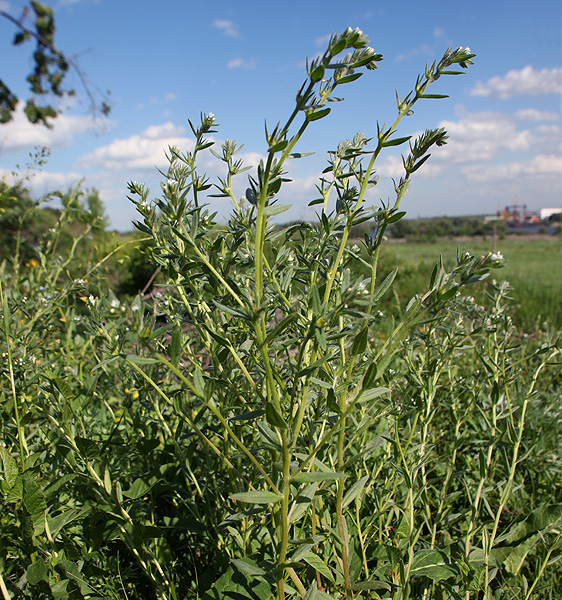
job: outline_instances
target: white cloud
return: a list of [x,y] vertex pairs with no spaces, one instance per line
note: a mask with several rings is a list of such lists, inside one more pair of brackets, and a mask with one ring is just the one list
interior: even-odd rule
[[88,116],[74,116],[63,113],[51,122],[54,126],[50,129],[38,124],[34,125],[29,122],[20,103],[15,111],[13,119],[0,127],[0,151],[7,152],[16,152],[39,146],[46,146],[53,147],[70,145],[76,136],[86,132],[95,130],[99,128],[99,122]]
[[504,76],[494,76],[485,83],[479,81],[470,93],[474,96],[482,96],[494,98],[505,99],[527,95],[535,95],[558,94],[562,93],[562,67],[558,67],[550,69],[535,70],[529,65],[520,70],[511,70]]
[[173,101],[177,99],[177,95],[174,93],[168,93],[165,98],[165,101],[168,102]]
[[229,20],[223,19],[217,19],[213,22],[213,26],[223,31],[228,36],[236,38],[240,38],[241,36],[239,32],[238,27],[236,24]]
[[395,57],[395,62],[400,62],[404,60],[412,57],[421,55],[429,57],[435,55],[433,48],[427,44],[423,45],[413,49],[405,53],[402,53]]
[[516,112],[514,116],[517,120],[530,122],[535,121],[535,122],[542,121],[555,121],[560,120],[561,116],[557,112],[542,111],[535,109],[531,108],[529,109],[522,109]]
[[226,66],[230,69],[240,68],[247,69],[251,69],[255,68],[255,59],[246,60],[241,58],[236,58],[228,61]]
[[[23,182],[24,187],[29,188],[35,198],[39,198],[55,190],[66,190],[79,184],[84,178],[82,174],[75,172],[51,172],[34,170],[30,175],[30,177]],[[20,179],[7,169],[0,169],[0,179],[7,181],[5,182],[13,183]]]
[[0,10],[7,11],[11,10],[10,9],[10,5],[9,2],[2,0],[0,0]]
[[476,182],[498,182],[502,180],[520,180],[524,177],[530,177],[535,178],[543,176],[555,176],[556,179],[562,180],[562,157],[555,155],[545,155],[541,154],[535,156],[528,160],[518,161],[513,161],[498,165],[473,165],[467,166],[462,169],[465,176],[469,179]]
[[315,42],[316,46],[324,48],[327,47],[328,44],[332,36],[331,34],[327,34],[322,36],[315,38]]
[[183,136],[185,129],[177,126],[169,121],[161,125],[151,126],[142,132],[125,139],[116,139],[109,144],[98,148],[92,152],[81,157],[77,163],[79,169],[104,169],[112,171],[129,170],[142,170],[165,166],[167,162],[164,153],[169,146],[177,146],[184,150],[191,150],[194,143],[193,139]]
[[[432,155],[428,162],[416,173],[416,177],[430,178],[437,176],[447,177],[447,173],[460,172],[468,179],[481,181],[518,175],[522,176],[548,174],[553,174],[560,165],[560,143],[562,131],[558,124],[543,124],[531,129],[518,130],[516,123],[521,115],[508,115],[491,111],[468,113],[461,106],[458,110],[459,119],[455,121],[441,121],[438,126],[446,128],[449,137],[448,142],[444,147],[431,149]],[[401,156],[387,156],[379,163],[378,172],[383,176],[398,177],[404,174]],[[404,147],[401,152],[406,153],[408,148]],[[414,134],[413,139],[420,133]]]
[[436,27],[433,32],[434,37],[439,38],[443,37],[445,34],[444,30],[440,27]]

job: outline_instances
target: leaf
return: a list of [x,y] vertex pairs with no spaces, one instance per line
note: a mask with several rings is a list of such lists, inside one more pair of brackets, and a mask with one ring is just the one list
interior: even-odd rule
[[227,599],[232,600],[272,600],[273,596],[269,584],[262,578],[250,578],[242,571],[229,565],[228,570],[218,579],[212,587],[203,594],[200,600],[223,600]]
[[334,575],[333,575],[332,571],[324,561],[316,553],[310,553],[302,559],[309,565],[332,583],[335,583]]
[[287,157],[287,158],[292,159],[297,159],[313,155],[316,153],[312,152],[293,152],[295,153],[290,153]]
[[229,498],[242,502],[256,504],[273,504],[282,501],[282,496],[275,493],[267,491],[250,491],[241,493],[231,494]]
[[275,153],[285,149],[286,148],[288,144],[288,140],[281,140],[268,148],[268,152],[273,153]]
[[310,75],[310,80],[311,78],[312,83],[317,83],[315,82],[321,81],[324,76],[325,69],[323,65],[321,64],[314,69]]
[[67,401],[73,400],[75,396],[72,390],[66,381],[58,377],[51,380],[59,391]]
[[369,478],[369,475],[366,475],[354,483],[351,487],[345,494],[342,501],[342,508],[344,508],[350,504],[358,495],[364,488]]
[[134,500],[143,496],[153,487],[140,478],[136,478],[127,491],[123,491],[123,496],[132,500]]
[[315,495],[318,488],[318,483],[313,483],[308,486],[297,496],[289,513],[289,522],[292,523],[300,520],[307,511]]
[[90,439],[79,436],[77,436],[74,441],[79,451],[84,457],[89,459],[98,457],[100,453],[98,445],[95,441]]
[[269,344],[273,340],[279,335],[287,328],[298,319],[299,315],[297,312],[295,312],[288,315],[278,322],[274,328],[269,332],[265,340],[265,345]]
[[27,580],[30,585],[35,585],[41,581],[47,581],[49,573],[49,567],[47,562],[43,559],[38,559],[27,568],[26,573]]
[[282,213],[286,211],[291,208],[292,204],[285,203],[287,204],[275,204],[268,206],[264,209],[263,214],[269,216],[274,216]]
[[398,271],[398,267],[396,267],[383,281],[382,283],[376,291],[373,299],[373,303],[377,302],[386,292],[392,284],[395,278]]
[[333,596],[322,590],[318,590],[317,584],[315,581],[309,588],[302,600],[334,600]]
[[327,107],[326,108],[313,112],[307,113],[306,117],[308,121],[312,122],[321,119],[326,116],[331,112],[331,108]]
[[258,566],[256,562],[248,558],[244,558],[242,559],[231,559],[231,563],[238,569],[244,573],[253,577],[258,576],[262,576],[267,573],[262,568]]
[[89,508],[75,509],[71,509],[64,512],[53,517],[47,517],[50,532],[53,539],[57,537],[58,533],[67,525],[79,519],[84,518],[92,510]]
[[400,220],[406,215],[406,211],[401,211],[393,214],[388,218],[386,222],[390,224],[394,223]]
[[302,472],[295,475],[290,479],[296,482],[303,483],[307,483],[324,481],[340,479],[346,477],[346,474],[342,473],[334,472],[312,471],[314,472]]
[[126,360],[134,364],[140,365],[155,364],[160,362],[157,358],[140,356],[133,354],[126,355]]
[[357,73],[351,74],[340,78],[336,81],[338,85],[347,83],[352,82],[356,80],[363,75],[362,71]]
[[[377,373],[377,364],[373,361],[368,367],[363,378],[361,386],[361,394],[363,394],[365,390],[368,390],[373,382],[375,381]],[[379,387],[374,389],[380,389]]]
[[176,367],[178,366],[180,355],[181,357],[182,351],[181,343],[182,341],[182,332],[180,327],[176,326],[174,329],[169,347],[168,348],[168,353],[170,357],[172,364]]
[[38,535],[44,531],[45,519],[45,512],[47,505],[43,491],[39,485],[30,477],[24,477],[23,496],[23,500],[25,507],[31,518],[34,531],[34,535]]
[[283,429],[287,429],[287,425],[284,420],[282,416],[277,409],[273,403],[267,401],[265,412],[267,422],[271,425],[278,428]]
[[427,577],[433,581],[439,581],[450,577],[457,574],[457,569],[449,562],[449,558],[443,553],[434,549],[422,549],[415,554],[410,571],[411,576],[423,576]]
[[253,321],[253,316],[237,308],[232,307],[225,305],[221,303],[216,300],[213,300],[213,304],[220,310],[227,313],[232,315],[237,318],[247,321]]
[[14,458],[10,454],[4,447],[0,447],[0,456],[2,461],[3,467],[3,474],[4,480],[7,484],[9,488],[13,488],[16,482],[19,472],[17,464]]
[[369,330],[366,325],[357,335],[354,340],[351,349],[351,356],[362,355],[367,347]]
[[388,140],[382,143],[380,147],[386,147],[397,146],[402,144],[410,140],[412,136],[407,136],[400,138],[396,138],[392,140]]
[[422,94],[418,96],[418,98],[429,99],[442,99],[449,98],[449,96],[448,95],[438,94]]

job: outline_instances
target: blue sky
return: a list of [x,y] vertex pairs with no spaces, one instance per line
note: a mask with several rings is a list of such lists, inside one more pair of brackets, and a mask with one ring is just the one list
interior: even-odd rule
[[[315,218],[307,203],[318,196],[314,186],[326,163],[326,152],[361,130],[369,137],[375,135],[377,121],[393,122],[396,114],[395,90],[405,96],[427,63],[440,58],[447,47],[469,46],[477,56],[464,76],[441,78],[430,92],[450,94],[450,98],[419,103],[414,115],[401,122],[400,135],[417,134],[430,127],[445,126],[451,139],[417,173],[403,206],[409,217],[493,213],[518,197],[530,210],[562,206],[562,5],[561,0],[444,2],[432,1],[359,0],[346,4],[332,1],[243,1],[54,0],[46,3],[55,9],[58,47],[76,59],[91,83],[111,92],[113,108],[109,119],[92,120],[76,77],[68,79],[79,91],[78,99],[55,122],[52,130],[28,124],[20,111],[10,124],[0,126],[0,176],[9,177],[16,164],[24,164],[35,145],[49,145],[49,162],[28,184],[37,195],[78,183],[99,190],[114,229],[128,230],[135,210],[126,197],[128,180],[145,181],[157,197],[160,178],[155,167],[166,169],[164,153],[170,143],[188,151],[193,140],[186,119],[197,121],[201,112],[213,112],[219,124],[216,145],[229,138],[244,144],[241,156],[250,167],[265,153],[264,120],[273,125],[291,114],[296,91],[305,77],[304,60],[323,51],[331,33],[359,26],[369,37],[372,48],[385,56],[378,69],[337,90],[346,100],[334,105],[329,117],[311,125],[297,150],[316,154],[290,164],[291,183],[281,188],[280,201],[294,204],[286,218]],[[30,69],[32,45],[11,47],[14,25],[0,18],[0,76],[17,94],[26,97],[25,78]],[[375,204],[391,195],[391,178],[401,176],[399,151],[382,155],[377,169],[381,179],[369,199]],[[209,155],[201,164],[212,180],[222,174],[221,164]],[[19,17],[25,1],[0,0],[0,9]],[[231,208],[226,200],[210,199],[213,207],[225,216]],[[245,175],[240,175],[239,194],[245,192]]]

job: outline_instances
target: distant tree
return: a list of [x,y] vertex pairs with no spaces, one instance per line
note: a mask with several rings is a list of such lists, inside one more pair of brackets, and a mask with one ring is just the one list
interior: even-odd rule
[[76,238],[84,232],[89,230],[96,243],[103,241],[106,235],[107,218],[97,190],[93,189],[84,191],[79,187],[71,189],[66,192],[53,192],[51,198],[58,200],[59,207],[41,206],[41,201],[33,199],[29,190],[20,183],[11,186],[0,179],[0,262],[5,259],[27,262],[37,256],[37,249],[45,242],[49,231],[56,225],[64,211],[65,217],[60,236],[60,242],[62,246],[70,247]]
[[[39,100],[49,95],[60,98],[75,95],[75,90],[64,86],[64,80],[69,70],[73,70],[78,76],[89,100],[91,112],[106,115],[110,112],[110,106],[107,101],[108,94],[99,94],[98,89],[94,92],[75,60],[58,49],[55,44],[55,26],[53,10],[43,2],[31,0],[29,6],[25,6],[19,19],[0,9],[0,15],[15,25],[17,30],[12,45],[18,46],[31,39],[35,40],[36,46],[33,56],[33,70],[26,78],[32,95],[27,99],[24,110],[29,121],[34,124],[41,123],[46,126],[50,126],[49,119],[57,118],[58,112],[51,102],[44,103]],[[19,99],[2,79],[0,79],[0,123],[7,123],[13,118]],[[27,21],[31,14],[32,25],[28,26]],[[101,96],[99,101],[95,96]]]

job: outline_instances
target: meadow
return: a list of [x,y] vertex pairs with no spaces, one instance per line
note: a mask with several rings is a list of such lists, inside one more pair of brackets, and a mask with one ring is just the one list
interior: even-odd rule
[[[398,117],[389,125],[379,125],[373,140],[359,133],[332,152],[318,190],[319,222],[274,227],[269,220],[289,207],[277,202],[277,192],[285,182],[284,161],[300,158],[293,149],[308,127],[328,116],[336,88],[351,83],[380,60],[361,31],[349,28],[332,37],[324,54],[307,64],[307,75],[286,124],[266,130],[267,158],[259,163],[242,200],[233,194],[232,179],[247,169],[235,156],[240,147],[230,139],[214,149],[215,117],[206,113],[191,127],[195,141],[191,153],[170,147],[161,189],[154,195],[139,182],[129,183],[129,198],[137,207],[139,236],[118,244],[105,234],[99,201],[77,189],[58,194],[63,209],[49,214],[49,228],[30,245],[22,231],[26,218],[40,208],[32,205],[18,218],[0,269],[1,326],[0,451],[0,591],[3,599],[172,600],[262,599],[490,600],[558,598],[562,592],[562,464],[561,329],[549,314],[510,300],[518,292],[501,278],[505,272],[533,287],[545,271],[538,260],[510,272],[502,255],[469,247],[458,252],[444,241],[428,246],[387,244],[386,230],[405,216],[399,204],[431,149],[446,142],[446,131],[430,128],[417,138],[397,137],[397,128],[417,102],[441,98],[427,92],[433,82],[473,63],[469,48],[449,50],[419,76],[411,93],[397,100]],[[394,203],[366,206],[365,191],[376,184],[373,167],[384,148],[404,145],[404,175],[397,181]],[[201,153],[211,153],[225,171],[211,190],[233,201],[228,222],[218,223],[206,193],[212,185],[197,167]],[[367,221],[373,234],[354,244],[350,232]],[[534,252],[506,245],[497,248],[516,259]],[[4,186],[0,199],[9,206],[19,190]],[[156,285],[148,292],[146,275],[157,269]]]
[[[501,253],[506,259],[505,267],[493,276],[509,281],[514,289],[512,293],[514,318],[519,326],[528,331],[539,328],[542,322],[547,321],[556,328],[562,328],[562,278],[558,275],[562,270],[562,240],[560,236],[540,236],[518,235],[497,240],[495,251]],[[412,295],[417,289],[421,289],[431,273],[436,257],[442,255],[446,265],[450,267],[455,263],[458,250],[462,253],[468,251],[474,254],[485,254],[492,251],[492,241],[491,236],[484,240],[480,238],[463,238],[459,240],[443,238],[429,242],[408,241],[404,243],[391,242],[384,247],[382,253],[382,262],[389,269],[400,265],[401,271],[397,278],[397,284],[403,287],[403,296]]]

